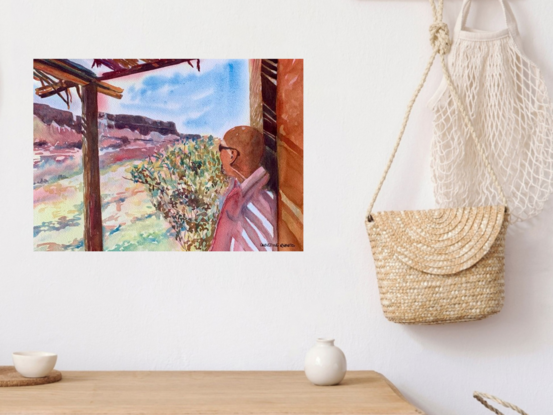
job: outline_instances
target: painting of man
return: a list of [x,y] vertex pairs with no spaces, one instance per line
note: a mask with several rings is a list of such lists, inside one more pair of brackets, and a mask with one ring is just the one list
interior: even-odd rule
[[277,249],[277,208],[276,195],[266,187],[269,180],[269,174],[261,165],[265,148],[262,134],[250,126],[240,126],[231,129],[225,135],[219,147],[223,172],[231,178],[231,183],[220,212],[211,249],[213,251],[271,251]]

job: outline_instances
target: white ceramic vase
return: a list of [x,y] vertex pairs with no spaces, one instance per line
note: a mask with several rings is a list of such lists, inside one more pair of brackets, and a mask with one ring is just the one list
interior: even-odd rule
[[343,379],[347,370],[347,365],[345,356],[341,349],[334,345],[334,339],[329,339],[319,338],[315,346],[307,353],[305,361],[305,373],[308,379],[315,385],[323,386],[338,385]]

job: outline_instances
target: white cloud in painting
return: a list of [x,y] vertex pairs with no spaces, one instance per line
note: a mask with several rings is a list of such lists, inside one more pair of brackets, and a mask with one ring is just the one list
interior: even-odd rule
[[195,95],[191,96],[191,99],[195,101],[200,100],[203,98],[205,98],[211,95],[215,92],[215,90],[214,88],[210,88],[210,89],[203,91],[202,91]]

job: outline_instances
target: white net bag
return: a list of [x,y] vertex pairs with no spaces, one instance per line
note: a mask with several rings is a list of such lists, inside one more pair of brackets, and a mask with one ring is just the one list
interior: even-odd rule
[[[499,0],[507,21],[507,29],[496,32],[486,32],[464,28],[472,0],[464,0],[455,28],[452,47],[448,63],[453,81],[466,106],[485,151],[505,193],[513,222],[527,219],[539,213],[553,189],[553,108],[539,69],[521,53],[517,24],[511,9],[505,0]],[[490,205],[498,201],[497,191],[479,155],[444,80],[429,104],[434,113],[434,136],[432,146],[432,173],[436,203],[441,207]]]

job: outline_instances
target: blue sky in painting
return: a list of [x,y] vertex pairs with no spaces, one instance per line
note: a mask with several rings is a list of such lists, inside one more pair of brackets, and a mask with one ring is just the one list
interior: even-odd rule
[[[103,99],[100,110],[111,113],[141,115],[158,120],[175,122],[180,133],[212,134],[220,137],[232,126],[249,124],[249,76],[247,60],[202,60],[200,72],[185,64],[177,65],[130,77],[110,80],[109,83],[124,88],[123,98],[119,100],[112,98]],[[60,109],[68,109],[58,96],[41,99],[34,94],[34,102],[44,103]],[[74,102],[71,106],[71,111],[78,116],[81,110],[78,97],[74,93]],[[78,61],[83,65],[88,61]]]

